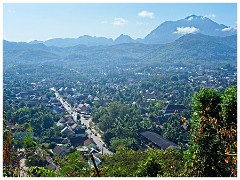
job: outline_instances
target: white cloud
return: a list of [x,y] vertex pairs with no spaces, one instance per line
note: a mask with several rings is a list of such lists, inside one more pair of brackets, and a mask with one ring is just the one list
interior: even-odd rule
[[191,33],[194,33],[198,31],[200,29],[198,29],[194,27],[177,27],[177,31],[173,33],[179,34],[183,34],[183,35]]
[[112,23],[113,25],[118,26],[123,26],[127,24],[128,22],[128,21],[122,18],[115,18],[113,22]]
[[204,15],[204,17],[211,18],[216,18],[216,14],[206,14],[208,15]]
[[154,18],[154,14],[155,13],[146,11],[142,11],[138,13],[138,16],[142,17],[146,18],[145,17],[153,19]]
[[29,43],[35,40],[36,39],[30,39],[32,40],[28,40],[25,42]]
[[47,41],[55,38],[53,37],[49,37],[44,40]]
[[194,19],[193,17],[189,17],[190,18],[186,19],[190,21]]
[[236,29],[237,28],[227,27],[229,28],[224,28],[220,31],[225,31],[223,32],[228,31],[235,31]]

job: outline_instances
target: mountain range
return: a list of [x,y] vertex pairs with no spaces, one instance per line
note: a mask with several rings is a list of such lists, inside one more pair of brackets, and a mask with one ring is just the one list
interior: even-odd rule
[[77,38],[57,38],[51,39],[44,41],[39,41],[35,40],[30,42],[30,44],[35,44],[42,43],[47,46],[67,47],[79,45],[80,44],[88,46],[99,46],[104,45],[102,46],[108,45],[108,46],[125,43],[132,43],[155,44],[164,44],[173,42],[179,38],[187,34],[194,34],[198,33],[211,36],[217,36],[224,37],[238,34],[237,33],[237,30],[222,24],[219,24],[206,17],[202,16],[192,15],[182,19],[175,21],[167,21],[161,24],[144,38],[142,39],[139,38],[135,40],[130,37],[131,36],[121,34],[119,37],[114,40],[111,38],[91,36],[87,35],[81,36]]
[[92,37],[87,35],[76,38],[52,39],[44,42],[34,41],[30,43],[22,42],[15,42],[3,41],[3,66],[12,66],[19,64],[52,62],[54,63],[73,64],[80,67],[85,66],[93,67],[94,65],[101,66],[128,64],[132,65],[138,63],[142,64],[145,63],[150,64],[157,63],[163,65],[168,63],[178,65],[182,63],[188,64],[205,62],[214,64],[227,63],[236,64],[237,60],[237,33],[236,29],[230,28],[224,25],[220,25],[205,17],[193,15],[178,21],[169,21],[162,24],[150,33],[143,39],[134,40],[130,36],[122,34],[114,40],[110,38],[98,37]]
[[197,62],[203,60],[207,62],[224,62],[236,64],[237,56],[237,35],[228,36],[224,37],[203,35],[204,34],[195,33],[197,34],[186,34],[173,42],[162,45],[158,44],[127,43],[108,46],[94,46],[78,45],[64,48],[62,47],[51,46],[49,47],[43,44],[38,44],[20,43],[4,41],[3,44],[3,49],[4,65],[20,63],[32,63],[54,61],[58,63],[63,62],[70,63],[74,62],[79,63],[93,63],[101,65],[117,64],[150,63],[154,62],[161,63],[168,63],[187,62],[192,61]]

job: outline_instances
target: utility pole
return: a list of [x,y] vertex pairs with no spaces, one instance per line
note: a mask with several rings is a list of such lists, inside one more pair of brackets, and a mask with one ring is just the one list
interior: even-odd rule
[[96,163],[94,159],[93,154],[90,154],[91,158],[91,159],[93,162],[94,167],[97,173],[97,176],[100,177],[100,174],[97,167]]

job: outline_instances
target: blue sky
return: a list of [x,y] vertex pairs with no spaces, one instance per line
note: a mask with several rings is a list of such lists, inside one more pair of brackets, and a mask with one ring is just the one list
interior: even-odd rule
[[11,41],[20,41],[43,40],[60,37],[61,38],[76,38],[83,35],[88,35],[100,37],[116,38],[121,34],[125,34],[129,35],[133,38],[143,38],[154,29],[162,23],[166,21],[173,21],[182,19],[192,14],[206,16],[218,23],[233,27],[236,27],[237,23],[237,4],[226,4],[222,3],[216,4],[203,3],[205,4],[187,3],[174,3],[168,4],[164,3],[144,4],[137,3],[131,4],[105,4],[107,3],[99,4],[93,3],[89,4],[83,3],[72,4],[60,3],[51,4],[47,3],[43,4],[37,3],[27,4],[22,3],[18,4],[14,3],[8,4],[4,3],[3,6],[3,39]]

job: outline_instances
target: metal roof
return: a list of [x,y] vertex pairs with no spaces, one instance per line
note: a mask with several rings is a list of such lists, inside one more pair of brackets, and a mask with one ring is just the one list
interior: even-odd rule
[[139,133],[150,141],[154,143],[157,146],[165,150],[166,149],[170,147],[176,147],[178,146],[174,143],[168,140],[163,138],[163,137],[158,134],[154,132],[148,131],[144,131],[146,132]]

